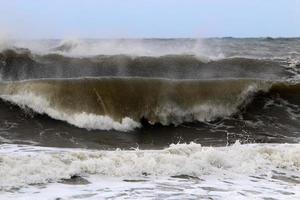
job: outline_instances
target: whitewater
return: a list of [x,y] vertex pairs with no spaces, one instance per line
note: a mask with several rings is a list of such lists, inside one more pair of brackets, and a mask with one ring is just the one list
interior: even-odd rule
[[[79,197],[95,199],[104,198],[129,197],[135,199],[170,198],[187,198],[194,199],[207,197],[211,194],[216,199],[231,199],[234,193],[235,199],[258,198],[277,198],[296,199],[300,197],[300,191],[298,191],[300,162],[300,145],[279,144],[261,145],[242,145],[237,141],[234,145],[227,147],[203,147],[199,144],[192,143],[188,144],[175,144],[163,150],[137,150],[125,151],[121,150],[111,151],[101,151],[47,148],[17,145],[2,145],[0,158],[2,163],[0,170],[1,177],[0,188],[6,193],[3,197],[12,199],[21,197],[24,192],[30,195],[30,199],[49,198],[61,198],[66,199]],[[83,178],[75,183],[62,180],[75,179],[77,177]],[[15,194],[11,194],[14,188],[22,188]],[[59,190],[55,193],[50,193],[54,188]],[[114,188],[109,188],[106,184],[112,184]],[[52,184],[58,181],[58,185]]]

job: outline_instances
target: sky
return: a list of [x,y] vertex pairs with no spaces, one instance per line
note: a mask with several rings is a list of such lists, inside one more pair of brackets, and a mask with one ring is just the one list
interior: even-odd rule
[[78,38],[184,38],[191,37],[195,38],[208,37],[264,37],[268,36],[275,37],[300,37],[300,0],[0,0],[0,37],[23,38],[34,38],[38,39],[75,37]]

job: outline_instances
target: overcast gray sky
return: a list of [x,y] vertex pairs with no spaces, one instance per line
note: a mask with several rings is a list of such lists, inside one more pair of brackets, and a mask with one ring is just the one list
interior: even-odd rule
[[277,37],[281,36],[286,37],[300,36],[300,0],[83,0],[0,0],[0,35],[4,35],[17,38],[63,38],[68,37],[89,38],[152,37],[166,38],[173,37],[220,37],[224,36],[245,37],[255,37],[270,36]]

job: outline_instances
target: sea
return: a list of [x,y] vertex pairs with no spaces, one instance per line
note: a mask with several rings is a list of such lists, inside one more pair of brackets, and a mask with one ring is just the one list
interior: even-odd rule
[[197,39],[189,38],[150,39],[68,39],[18,40],[0,39],[0,200],[39,200],[43,199],[58,200],[85,199],[89,200],[112,199],[194,199],[221,200],[225,199],[300,200],[300,38],[226,38]]

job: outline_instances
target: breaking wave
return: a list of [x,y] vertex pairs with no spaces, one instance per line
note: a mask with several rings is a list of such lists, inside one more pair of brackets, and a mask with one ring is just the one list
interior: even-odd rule
[[108,78],[54,79],[34,80],[28,81],[8,82],[0,84],[1,99],[18,105],[24,108],[28,108],[40,114],[46,114],[55,119],[62,120],[81,128],[109,130],[112,129],[124,131],[128,131],[141,126],[141,122],[151,124],[159,123],[163,125],[168,125],[172,124],[177,125],[185,122],[202,121],[210,121],[220,118],[227,117],[242,110],[247,104],[251,103],[253,97],[260,92],[267,93],[274,93],[282,95],[294,95],[300,92],[300,84],[294,85],[282,82],[275,82],[251,79],[209,80],[180,80],[158,79],[132,78]]

